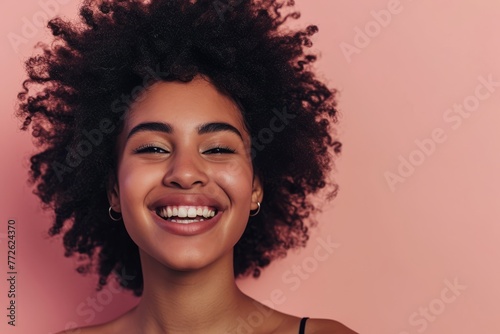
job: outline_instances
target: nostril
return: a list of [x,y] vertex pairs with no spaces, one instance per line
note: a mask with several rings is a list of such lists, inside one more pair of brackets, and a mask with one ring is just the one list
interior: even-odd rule
[[178,150],[176,159],[173,159],[166,170],[162,181],[165,186],[181,189],[188,189],[192,187],[202,185],[208,182],[209,179],[206,165],[192,160],[192,157],[187,157],[188,153],[180,154]]
[[175,181],[170,181],[170,184],[174,186],[175,187],[182,188],[181,184]]
[[199,180],[194,181],[192,182],[187,180],[186,182],[183,182],[179,180],[171,180],[169,183],[171,186],[182,189],[186,189],[192,187],[196,185],[203,185],[204,183],[203,181]]

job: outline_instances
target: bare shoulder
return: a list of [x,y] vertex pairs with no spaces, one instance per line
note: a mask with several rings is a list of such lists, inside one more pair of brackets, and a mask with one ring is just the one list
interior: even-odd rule
[[84,327],[76,328],[59,332],[55,333],[58,334],[95,334],[116,333],[116,326],[111,322],[103,324]]
[[89,328],[76,328],[72,329],[66,330],[60,332],[54,333],[57,334],[87,334],[98,333],[100,332],[89,331]]
[[89,327],[86,327],[76,328],[59,332],[55,333],[58,334],[95,334],[106,333],[106,329],[102,326],[93,326]]
[[[311,318],[306,321],[305,328],[305,334],[359,334],[352,330],[341,323],[335,320],[325,319]],[[282,320],[279,325],[272,333],[284,333],[294,333],[294,334],[299,332],[300,324],[302,318],[285,314],[281,314]]]
[[131,315],[135,308],[134,308],[114,319],[107,322],[95,325],[77,328],[73,329],[62,331],[55,334],[103,334],[120,333],[118,334],[134,333],[134,327],[131,323]]
[[326,319],[308,319],[306,325],[306,331],[305,329],[306,334],[358,334],[338,321]]

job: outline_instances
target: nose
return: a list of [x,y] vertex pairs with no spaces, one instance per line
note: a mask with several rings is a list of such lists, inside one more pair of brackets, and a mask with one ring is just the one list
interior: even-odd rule
[[188,189],[193,187],[207,184],[208,180],[207,169],[203,161],[202,157],[200,157],[198,152],[184,151],[177,150],[170,158],[168,162],[169,164],[163,180],[165,186],[183,189]]

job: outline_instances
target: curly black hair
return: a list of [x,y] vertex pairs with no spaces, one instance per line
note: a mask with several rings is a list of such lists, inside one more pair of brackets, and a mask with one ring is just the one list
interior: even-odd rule
[[[142,294],[143,285],[138,248],[128,235],[123,224],[109,223],[106,180],[115,172],[116,164],[115,146],[117,137],[123,127],[123,118],[131,102],[148,86],[157,81],[177,81],[188,82],[198,75],[206,77],[220,90],[237,102],[252,138],[252,161],[255,171],[262,180],[265,199],[260,214],[254,217],[234,249],[234,277],[251,274],[256,277],[275,258],[285,256],[288,249],[306,245],[309,227],[315,223],[311,213],[317,209],[310,196],[327,188],[332,199],[337,193],[338,185],[329,178],[336,156],[340,154],[342,145],[334,137],[338,114],[335,96],[336,91],[319,80],[312,67],[317,56],[306,52],[312,45],[310,37],[319,30],[315,25],[295,31],[283,25],[288,19],[298,19],[301,14],[293,9],[294,1],[242,0],[225,2],[210,0],[86,0],[80,7],[80,22],[70,22],[57,17],[47,23],[53,34],[52,43],[40,45],[40,52],[26,61],[27,78],[18,97],[17,115],[23,123],[21,130],[31,129],[38,152],[30,158],[29,184],[36,185],[34,192],[41,200],[45,209],[53,210],[55,218],[48,235],[64,234],[65,256],[79,255],[88,259],[76,269],[85,274],[96,265],[99,276],[98,289],[103,288],[111,274],[119,275],[123,271],[134,276],[132,280],[120,280],[120,284],[138,296]],[[278,129],[269,126],[277,116],[285,126]]]

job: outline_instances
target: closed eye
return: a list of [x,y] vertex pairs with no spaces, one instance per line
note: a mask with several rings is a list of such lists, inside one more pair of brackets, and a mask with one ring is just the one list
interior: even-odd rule
[[214,147],[214,148],[204,151],[203,154],[233,154],[236,152],[235,150],[228,147]]
[[169,153],[168,151],[159,147],[152,145],[144,145],[134,150],[135,153],[140,153],[138,154],[145,153],[151,153],[156,154],[165,153]]

